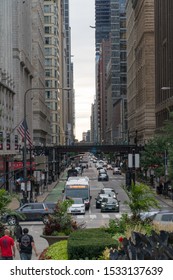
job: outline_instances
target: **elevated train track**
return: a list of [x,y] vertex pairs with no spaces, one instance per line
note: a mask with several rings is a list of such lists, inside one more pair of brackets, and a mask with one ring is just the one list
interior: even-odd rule
[[129,145],[101,145],[83,144],[79,144],[77,145],[69,145],[49,146],[37,146],[33,147],[33,151],[37,154],[48,154],[53,150],[54,150],[58,153],[76,152],[77,153],[87,152],[94,153],[104,152],[105,153],[116,152],[120,154],[125,154],[132,153],[132,151],[139,152],[145,148],[143,146]]

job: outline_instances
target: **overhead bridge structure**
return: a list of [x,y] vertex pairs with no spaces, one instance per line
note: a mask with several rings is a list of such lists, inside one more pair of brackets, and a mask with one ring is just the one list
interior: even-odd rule
[[38,155],[40,154],[44,154],[47,155],[53,151],[51,150],[55,150],[58,154],[70,153],[68,152],[81,153],[87,152],[94,153],[102,153],[100,152],[106,153],[115,152],[119,154],[125,154],[132,153],[134,150],[136,153],[142,150],[143,150],[143,146],[131,145],[101,145],[83,144],[80,144],[76,145],[69,145],[49,146],[37,146],[33,147],[33,152]]

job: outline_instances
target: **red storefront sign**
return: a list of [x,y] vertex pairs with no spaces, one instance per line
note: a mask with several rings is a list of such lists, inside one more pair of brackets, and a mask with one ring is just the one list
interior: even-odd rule
[[[17,161],[19,162],[13,161],[15,162],[9,162],[9,167],[10,171],[12,170],[16,171],[15,170],[23,169],[23,162],[21,161]],[[29,171],[31,166],[32,171],[33,170],[37,169],[36,168],[36,166],[35,162],[30,163],[28,160],[26,163],[26,167]]]

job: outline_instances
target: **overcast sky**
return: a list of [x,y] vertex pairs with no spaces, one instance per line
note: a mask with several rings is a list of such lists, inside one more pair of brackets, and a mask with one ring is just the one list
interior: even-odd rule
[[71,37],[71,52],[73,56],[72,61],[74,64],[74,79],[75,101],[75,115],[76,119],[75,128],[75,135],[78,140],[82,140],[82,133],[90,129],[90,125],[91,105],[94,101],[95,93],[95,29],[90,28],[90,25],[93,26],[95,25],[95,0],[69,0],[70,6],[70,15]]

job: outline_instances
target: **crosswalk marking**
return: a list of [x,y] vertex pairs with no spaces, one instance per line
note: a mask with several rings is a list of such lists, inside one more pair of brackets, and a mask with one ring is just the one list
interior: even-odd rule
[[102,217],[105,218],[110,218],[110,215],[108,214],[102,214]]
[[104,214],[102,213],[92,214],[78,215],[74,216],[75,218],[80,220],[83,219],[88,219],[88,218],[92,220],[99,219],[97,220],[103,219],[107,219],[120,218],[123,213],[124,212],[117,212],[119,213],[115,212],[117,213],[104,213]]
[[97,217],[97,215],[89,215],[91,219],[96,219]]

